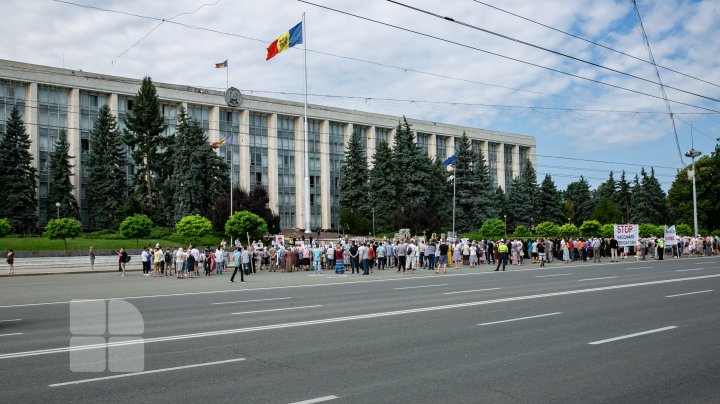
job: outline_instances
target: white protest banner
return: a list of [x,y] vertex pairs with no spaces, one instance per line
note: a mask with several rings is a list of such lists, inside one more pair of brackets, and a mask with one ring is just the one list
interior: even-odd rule
[[639,238],[638,234],[639,226],[635,224],[614,224],[614,236],[618,243],[619,247],[635,246]]
[[667,247],[668,246],[676,245],[676,230],[674,225],[672,226],[665,226],[664,237],[664,243]]

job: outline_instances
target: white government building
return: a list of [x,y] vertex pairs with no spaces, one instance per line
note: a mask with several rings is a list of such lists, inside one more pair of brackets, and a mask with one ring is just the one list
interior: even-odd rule
[[[233,100],[226,101],[225,92],[155,82],[170,135],[175,131],[178,108],[182,105],[191,117],[202,123],[211,142],[223,139],[230,134],[234,134],[232,143],[218,150],[232,165],[233,184],[249,189],[261,183],[268,191],[271,209],[280,215],[282,229],[304,229],[304,165],[303,103],[243,95],[238,106]],[[88,157],[90,133],[100,107],[107,104],[123,128],[123,119],[131,109],[142,80],[10,61],[0,59],[0,134],[4,133],[6,122],[14,105],[19,107],[32,142],[32,152],[39,175],[38,193],[40,225],[44,225],[55,209],[46,205],[48,186],[48,156],[61,130],[67,131],[75,168],[72,180],[81,211],[82,221],[87,225],[87,205],[85,197],[87,180],[85,165]],[[346,145],[353,133],[360,133],[371,165],[376,146],[382,141],[393,142],[396,127],[401,117],[309,104],[308,108],[311,229],[339,229],[339,178]],[[534,137],[407,118],[416,135],[417,146],[431,156],[443,160],[454,153],[455,142],[465,131],[472,142],[473,149],[483,152],[495,184],[504,188],[521,170],[521,166],[527,158],[536,165],[536,143]],[[134,169],[134,164],[128,155],[127,175],[130,182]]]

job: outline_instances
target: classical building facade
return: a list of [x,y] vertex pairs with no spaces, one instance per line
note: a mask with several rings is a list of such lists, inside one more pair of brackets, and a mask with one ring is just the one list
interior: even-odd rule
[[[190,117],[199,121],[206,130],[210,142],[228,138],[228,145],[219,148],[219,153],[231,163],[233,184],[248,189],[260,184],[268,190],[271,209],[280,215],[282,229],[305,228],[303,186],[304,171],[303,104],[275,99],[243,95],[238,106],[230,106],[224,92],[155,82],[169,134],[175,131],[178,110],[183,105]],[[72,179],[83,222],[87,223],[87,203],[85,198],[87,183],[86,163],[90,146],[89,139],[99,108],[107,104],[118,119],[121,128],[141,83],[141,79],[111,76],[4,60],[0,60],[0,134],[4,133],[6,121],[14,105],[19,107],[32,141],[32,151],[39,174],[38,192],[40,225],[44,225],[54,210],[46,206],[48,187],[48,158],[60,131],[66,130],[71,146],[72,163],[75,167]],[[378,143],[385,141],[392,145],[396,127],[401,117],[308,104],[308,119],[311,228],[337,229],[339,218],[339,179],[345,148],[352,134],[358,132],[366,149],[370,164]],[[407,119],[415,133],[418,147],[430,156],[443,160],[454,153],[456,140],[465,132],[471,140],[473,149],[483,152],[495,184],[504,188],[521,170],[521,165],[528,159],[536,165],[536,145],[534,137],[413,119]],[[128,154],[126,170],[130,182],[134,169],[134,165]]]

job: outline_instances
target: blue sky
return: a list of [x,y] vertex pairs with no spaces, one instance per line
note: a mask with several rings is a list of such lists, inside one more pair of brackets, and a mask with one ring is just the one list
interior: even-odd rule
[[[266,47],[281,33],[295,25],[306,12],[310,102],[347,108],[536,136],[539,177],[549,172],[560,189],[583,174],[595,188],[611,171],[626,170],[630,179],[642,166],[653,166],[662,185],[667,190],[681,165],[672,126],[663,100],[585,81],[438,40],[291,0],[242,1],[210,0],[165,2],[77,0],[77,4],[96,6],[136,16],[86,8],[49,0],[6,0],[0,3],[0,15],[5,16],[0,32],[6,43],[0,58],[135,78],[149,75],[156,81],[219,89],[226,88],[226,71],[214,68],[214,63],[229,59],[230,85],[252,94],[300,101],[303,90],[303,51],[298,46],[265,62]],[[656,63],[706,81],[700,81],[660,68],[664,84],[711,98],[720,98],[720,36],[719,1],[637,0]],[[319,4],[532,63],[661,97],[659,86],[542,51],[384,1],[315,0]],[[648,56],[630,1],[592,0],[484,0],[489,4],[647,60]],[[655,72],[651,64],[612,52],[470,0],[402,0],[406,4],[656,82]],[[695,147],[707,154],[715,148],[720,114],[671,102],[681,150],[690,150],[692,123]],[[719,102],[667,88],[668,99],[719,111]],[[172,19],[163,24],[139,16]]]

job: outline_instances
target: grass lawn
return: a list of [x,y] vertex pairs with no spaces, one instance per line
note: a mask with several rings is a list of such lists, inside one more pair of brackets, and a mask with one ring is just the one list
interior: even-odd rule
[[[112,249],[117,249],[121,247],[128,249],[140,248],[149,245],[154,246],[157,242],[164,246],[182,245],[180,243],[165,240],[155,239],[140,239],[137,245],[135,240],[121,239],[114,240],[102,239],[95,239],[75,238],[77,239],[67,240],[67,246],[68,250],[88,250],[91,245],[95,250]],[[4,252],[10,249],[17,251],[61,250],[66,249],[63,240],[52,240],[42,237],[6,237],[0,239],[0,251]]]

